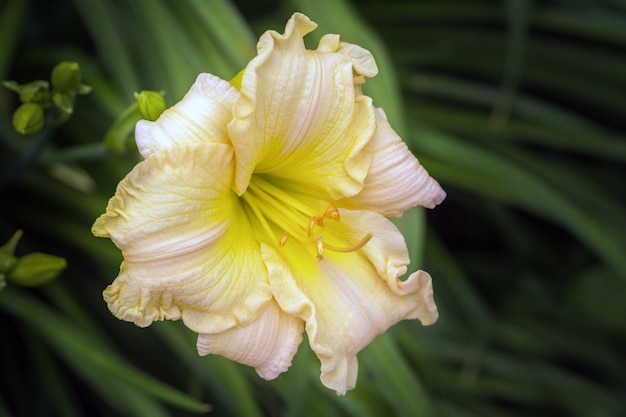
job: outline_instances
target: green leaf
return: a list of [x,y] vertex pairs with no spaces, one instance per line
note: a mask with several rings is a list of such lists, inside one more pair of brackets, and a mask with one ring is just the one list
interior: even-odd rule
[[43,304],[25,292],[9,287],[0,294],[0,308],[10,313],[38,332],[74,370],[92,383],[99,380],[104,381],[118,394],[125,389],[131,389],[184,409],[199,412],[207,411],[207,405],[178,391],[134,368],[90,336]]
[[360,355],[361,372],[370,377],[377,390],[393,409],[396,416],[415,416],[430,415],[432,411],[428,395],[418,378],[411,370],[407,361],[401,354],[397,348],[390,333],[385,333],[378,336],[370,345],[366,347]]
[[177,323],[155,323],[154,329],[166,345],[170,347],[176,358],[187,371],[192,374],[214,393],[224,403],[230,407],[233,415],[260,417],[264,414],[255,400],[252,385],[242,376],[241,366],[219,356],[199,357],[196,348],[195,339],[197,335],[182,327]]
[[23,28],[23,24],[27,14],[31,2],[28,0],[8,0],[0,4],[0,79],[4,79],[18,44],[17,40]]
[[538,175],[506,158],[443,133],[434,131],[414,121],[414,131],[420,133],[414,143],[421,155],[438,158],[439,162],[431,161],[425,164],[434,176],[442,180],[498,199],[505,202],[512,203],[550,219],[569,230],[592,249],[618,272],[626,277],[626,261],[621,243],[613,236],[604,231],[599,219],[578,207],[571,199]]

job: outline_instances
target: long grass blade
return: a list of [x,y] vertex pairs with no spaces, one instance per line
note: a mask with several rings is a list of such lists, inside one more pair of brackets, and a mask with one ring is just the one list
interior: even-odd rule
[[59,316],[50,309],[34,299],[26,293],[13,288],[5,288],[0,297],[0,307],[23,320],[35,329],[55,348],[56,352],[71,364],[86,364],[82,372],[88,372],[94,376],[103,374],[118,381],[138,389],[145,393],[182,408],[192,411],[201,412],[207,410],[206,405],[144,374],[123,361],[110,351],[102,346],[94,339]]
[[539,177],[517,165],[484,149],[476,147],[445,134],[431,130],[424,126],[415,123],[415,132],[420,132],[421,140],[415,144],[420,152],[445,162],[436,166],[432,163],[428,164],[434,175],[457,185],[470,188],[475,191],[486,193],[501,200],[517,204],[526,209],[546,217],[568,229],[582,241],[589,245],[597,254],[615,268],[618,273],[625,274],[626,268],[626,260],[621,243],[604,231],[598,219],[582,210],[558,190],[552,187]]
[[30,6],[30,1],[18,0],[9,0],[0,6],[0,80],[4,80],[8,69],[10,61],[16,51],[18,36],[23,27],[25,17],[27,11]]

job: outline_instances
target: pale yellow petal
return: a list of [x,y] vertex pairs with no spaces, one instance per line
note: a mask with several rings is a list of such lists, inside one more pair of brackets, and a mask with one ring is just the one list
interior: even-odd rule
[[320,40],[317,50],[324,52],[338,52],[347,56],[348,60],[352,62],[356,73],[370,78],[376,76],[378,72],[377,66],[372,54],[367,50],[357,45],[345,42],[341,42],[338,34],[325,34]]
[[306,50],[302,37],[317,26],[305,16],[297,13],[287,23],[284,35],[270,30],[262,36],[257,46],[258,54],[248,65],[242,79],[241,94],[234,106],[234,118],[229,127],[237,162],[234,190],[241,194],[246,188],[253,172],[269,174],[290,179],[294,182],[323,193],[334,199],[356,194],[361,188],[371,160],[368,144],[374,132],[375,118],[371,98],[359,94],[361,90],[355,88],[355,66],[361,68],[365,60],[360,58],[356,64],[350,54],[338,52],[318,51]]
[[232,148],[219,144],[200,144],[174,147],[164,152],[154,152],[136,167],[119,185],[115,196],[110,200],[106,213],[97,219],[93,227],[94,235],[110,237],[122,251],[124,260],[119,276],[104,292],[104,299],[115,316],[142,326],[147,326],[155,320],[183,319],[186,325],[196,332],[219,332],[252,321],[271,298],[266,272],[260,256],[259,246],[231,188],[234,162]]
[[385,115],[381,109],[376,109],[377,129],[371,144],[372,148],[372,163],[361,192],[355,196],[337,203],[342,206],[349,208],[370,210],[375,211],[387,217],[399,217],[405,211],[414,206],[433,208],[445,199],[446,194],[436,180],[432,178],[389,124]]
[[[267,246],[262,247],[263,258],[267,266],[272,290],[281,308],[286,312],[299,317],[306,322],[306,329],[311,346],[321,361],[321,380],[326,386],[335,390],[341,395],[355,386],[358,368],[356,355],[378,335],[402,319],[420,319],[425,325],[434,322],[437,317],[430,277],[423,271],[416,272],[405,281],[400,281],[399,274],[406,270],[406,249],[399,239],[399,232],[389,223],[355,213],[351,216],[342,210],[342,222],[375,220],[371,227],[364,227],[364,233],[373,231],[373,237],[365,246],[369,251],[342,253],[325,250],[323,259],[319,261],[310,256],[309,250],[301,245],[288,243],[278,250]],[[370,255],[376,252],[383,252],[379,257],[370,260]],[[348,227],[358,236],[356,224]]]
[[430,275],[423,271],[414,272],[405,280],[398,279],[405,276],[410,259],[404,236],[393,223],[381,215],[368,211],[357,211],[340,209],[341,222],[336,224],[330,222],[326,223],[330,233],[334,232],[351,242],[358,242],[364,234],[371,234],[371,239],[365,244],[361,250],[376,270],[378,276],[386,282],[390,290],[397,295],[402,296],[418,292],[421,302],[410,318],[417,319],[424,325],[433,324],[438,318],[438,312],[433,300],[433,293]]
[[223,235],[228,223],[229,213],[235,200],[230,190],[234,164],[232,147],[218,144],[197,144],[172,148],[164,152],[154,153],[136,166],[118,185],[115,196],[110,199],[104,214],[97,219],[92,228],[95,235],[109,237],[121,248],[126,259],[146,261],[160,258],[175,251],[186,252],[206,241],[212,242]]
[[232,360],[255,368],[257,372],[262,378],[270,380],[275,378],[290,367],[292,360],[303,338],[304,325],[302,320],[284,313],[279,307],[276,302],[272,300],[256,320],[244,326],[234,328],[218,334],[199,334],[197,342],[197,348],[200,355],[214,354],[221,355]]
[[140,152],[144,157],[148,157],[154,151],[184,144],[207,143],[218,143],[229,144],[227,125],[232,117],[232,106],[239,93],[234,87],[227,82],[210,74],[200,74],[191,88],[182,100],[167,110],[154,122],[144,120],[137,122],[135,134],[137,145]]

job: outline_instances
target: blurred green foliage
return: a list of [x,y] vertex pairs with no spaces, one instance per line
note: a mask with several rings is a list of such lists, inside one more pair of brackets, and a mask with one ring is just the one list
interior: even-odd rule
[[[15,134],[10,119],[19,101],[12,91],[0,91],[0,242],[6,242],[17,228],[24,230],[18,254],[42,251],[68,259],[67,270],[54,283],[31,290],[8,284],[0,294],[0,416],[191,416],[208,410],[215,416],[439,416],[443,417],[536,416],[604,417],[626,415],[626,323],[626,136],[626,3],[620,0],[465,1],[453,0],[330,1],[282,0],[62,0],[0,1],[0,79],[23,83],[47,77],[52,67],[61,61],[79,62],[84,82],[94,87],[91,95],[78,97],[71,120],[30,139]],[[304,343],[289,372],[268,383],[258,378],[252,370],[217,357],[198,358],[192,333],[177,322],[158,323],[145,330],[116,320],[107,310],[100,293],[116,275],[121,256],[111,242],[91,237],[90,224],[104,209],[118,182],[139,159],[132,149],[123,154],[109,152],[102,141],[112,124],[134,101],[134,93],[143,90],[165,91],[168,106],[181,99],[199,72],[210,72],[229,80],[253,57],[256,37],[266,29],[282,30],[288,17],[298,9],[320,24],[310,43],[329,31],[373,51],[382,73],[365,86],[432,175],[441,182],[449,196],[435,211],[413,210],[398,222],[411,246],[414,268],[422,267],[432,274],[441,320],[428,329],[411,322],[400,323],[361,353],[358,387],[343,398],[321,386],[317,360]]]

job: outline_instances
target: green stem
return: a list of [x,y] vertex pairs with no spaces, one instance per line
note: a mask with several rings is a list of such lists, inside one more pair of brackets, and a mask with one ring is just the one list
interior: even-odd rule
[[92,143],[74,146],[69,148],[57,151],[48,151],[42,152],[39,161],[45,165],[48,165],[54,163],[65,163],[86,160],[94,160],[101,159],[109,155],[109,153],[104,144],[105,143],[100,142],[96,143]]
[[16,163],[10,165],[0,173],[0,190],[1,190],[17,181],[22,174],[34,163],[41,151],[45,143],[51,135],[51,129],[45,129],[37,135],[32,141],[28,149],[23,153]]

